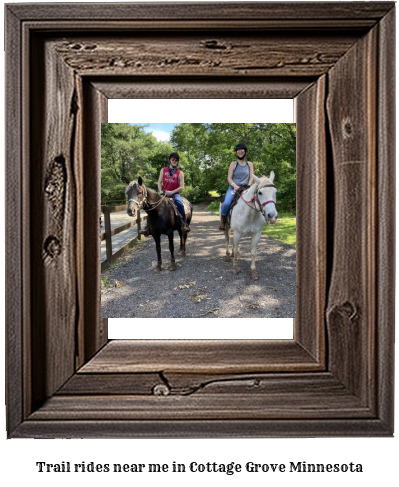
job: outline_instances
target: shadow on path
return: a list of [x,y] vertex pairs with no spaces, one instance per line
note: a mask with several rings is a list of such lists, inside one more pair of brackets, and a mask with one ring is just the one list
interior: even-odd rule
[[156,256],[155,245],[151,237],[139,244],[132,254],[127,257],[121,265],[102,274],[112,285],[102,290],[102,317],[115,318],[121,317],[162,318],[197,318],[201,317],[212,318],[218,317],[225,318],[296,318],[296,253],[294,248],[269,238],[264,235],[258,245],[257,269],[259,274],[259,281],[252,281],[249,276],[250,272],[250,237],[245,237],[241,240],[239,261],[242,272],[235,276],[232,271],[232,263],[224,262],[225,250],[225,241],[224,234],[218,230],[219,218],[202,204],[194,206],[193,220],[187,242],[187,257],[183,258],[178,254],[179,236],[175,231],[175,252],[178,269],[174,272],[167,270],[170,263],[170,255],[166,235],[162,240],[163,271],[155,274]]

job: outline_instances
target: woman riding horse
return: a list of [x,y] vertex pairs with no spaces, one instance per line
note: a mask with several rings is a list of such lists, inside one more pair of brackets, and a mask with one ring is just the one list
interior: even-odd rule
[[247,148],[245,143],[237,144],[234,149],[238,160],[232,162],[229,167],[227,180],[229,184],[221,210],[221,217],[219,230],[224,231],[226,228],[227,217],[234,198],[235,192],[242,188],[253,184],[253,163],[246,160]]
[[182,217],[182,232],[187,234],[190,230],[189,226],[187,223],[184,206],[180,192],[184,190],[184,173],[178,168],[179,158],[179,154],[175,152],[169,155],[169,166],[161,169],[158,181],[158,188],[161,193],[165,193],[166,197],[171,197],[176,205]]

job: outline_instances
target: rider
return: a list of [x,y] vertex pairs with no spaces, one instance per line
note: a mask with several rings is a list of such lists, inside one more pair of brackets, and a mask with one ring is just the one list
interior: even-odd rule
[[179,154],[175,152],[169,155],[169,166],[161,169],[158,181],[158,187],[159,191],[164,193],[167,197],[171,197],[176,205],[183,219],[182,224],[182,229],[183,233],[188,233],[190,229],[187,223],[183,202],[180,193],[184,188],[184,173],[177,167],[179,162]]
[[219,229],[224,231],[225,229],[227,218],[231,205],[233,201],[235,192],[246,186],[251,186],[253,182],[253,175],[254,175],[252,162],[247,161],[246,157],[247,153],[247,147],[245,143],[239,143],[234,149],[238,160],[232,162],[229,167],[227,179],[229,184],[221,210],[221,217]]

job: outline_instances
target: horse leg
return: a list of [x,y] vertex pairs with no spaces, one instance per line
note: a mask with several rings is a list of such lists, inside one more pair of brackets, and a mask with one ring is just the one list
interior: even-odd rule
[[184,233],[184,235],[180,228],[179,230],[180,240],[180,247],[179,252],[184,258],[186,255],[186,245],[187,233]]
[[238,251],[239,243],[241,236],[241,235],[236,229],[233,236],[233,270],[234,274],[237,274],[241,272],[241,270],[238,266],[238,257],[239,253]]
[[227,262],[231,262],[231,255],[229,250],[231,238],[231,228],[227,228],[225,231],[226,249],[225,261]]
[[162,270],[162,266],[161,247],[161,238],[159,234],[153,236],[156,246],[157,258],[158,260],[157,265],[155,269],[156,272],[160,272]]
[[173,232],[174,231],[169,231],[171,232],[168,232],[169,245],[169,249],[171,254],[171,265],[169,269],[169,270],[174,271],[177,269],[177,266],[175,262],[174,251]]
[[252,256],[251,265],[251,273],[250,275],[252,280],[258,280],[259,276],[256,270],[255,263],[256,258],[257,254],[257,245],[261,237],[261,232],[259,232],[255,234],[252,234],[251,243],[251,258]]

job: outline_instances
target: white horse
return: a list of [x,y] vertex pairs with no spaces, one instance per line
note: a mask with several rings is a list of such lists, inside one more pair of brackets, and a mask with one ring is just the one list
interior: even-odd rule
[[[238,267],[239,243],[242,236],[247,234],[251,234],[251,279],[258,281],[259,277],[256,270],[255,263],[257,252],[257,245],[261,237],[262,229],[264,223],[271,224],[276,224],[278,214],[276,208],[276,195],[277,191],[273,183],[275,175],[273,170],[268,178],[264,177],[259,178],[254,176],[255,183],[248,189],[241,194],[237,204],[233,207],[231,216],[230,227],[226,226],[225,234],[226,242],[226,255],[225,260],[229,262],[233,256],[233,271],[236,275],[242,270]],[[229,249],[231,240],[231,231],[233,231],[233,250],[231,255]]]

